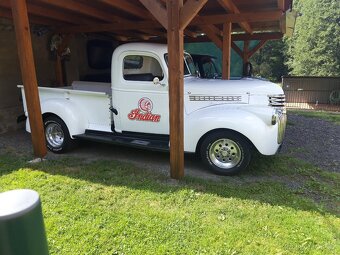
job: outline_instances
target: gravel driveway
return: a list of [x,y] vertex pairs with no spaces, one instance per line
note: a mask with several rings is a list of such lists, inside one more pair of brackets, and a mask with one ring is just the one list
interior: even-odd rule
[[[340,126],[324,120],[315,118],[309,118],[302,116],[289,113],[285,141],[280,153],[285,154],[304,160],[329,171],[340,172]],[[84,142],[72,152],[62,155],[48,153],[47,158],[55,158],[67,156],[74,156],[89,159],[112,159],[130,162],[144,168],[151,168],[169,174],[169,153],[164,153],[147,151],[136,149],[97,143]],[[32,155],[32,150],[30,136],[23,129],[15,132],[11,132],[0,136],[0,153],[9,152],[28,156]],[[210,173],[193,155],[189,154],[185,156],[185,170],[187,174],[196,176],[198,175],[204,178],[216,179],[220,178]]]
[[285,140],[280,153],[288,154],[313,164],[323,169],[335,172],[340,172],[340,126],[325,120],[317,118],[312,118],[290,113],[288,117],[288,122]]

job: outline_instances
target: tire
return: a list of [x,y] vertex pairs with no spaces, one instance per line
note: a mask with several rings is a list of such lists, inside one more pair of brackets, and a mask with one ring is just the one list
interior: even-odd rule
[[251,146],[249,142],[242,136],[234,132],[228,131],[217,131],[207,135],[201,144],[200,151],[201,158],[204,163],[215,173],[221,175],[234,175],[239,173],[245,169],[248,165],[251,159]]
[[68,129],[66,125],[63,120],[62,121],[59,117],[53,116],[49,116],[44,119],[44,123],[45,137],[47,148],[51,151],[55,153],[63,153],[70,150],[70,149],[74,147],[75,143],[75,141],[71,139]]

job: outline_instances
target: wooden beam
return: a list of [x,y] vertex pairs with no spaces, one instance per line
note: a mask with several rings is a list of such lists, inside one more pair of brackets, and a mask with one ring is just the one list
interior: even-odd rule
[[278,8],[279,9],[282,11],[285,11],[285,0],[277,0]]
[[47,152],[45,140],[44,129],[42,118],[37,82],[32,46],[32,44],[29,26],[27,10],[26,1],[22,0],[11,0],[11,5],[13,18],[15,29],[18,52],[24,87],[26,101],[29,120],[31,130],[31,134],[34,153],[34,156],[42,158],[46,156]]
[[[240,12],[239,10],[232,0],[218,0],[218,1],[223,8],[227,11],[229,11],[235,14],[240,14]],[[249,24],[248,22],[239,22],[240,27],[244,29],[246,32],[251,34],[253,33],[252,29]]]
[[61,87],[64,86],[64,80],[62,64],[61,56],[57,54],[56,53],[55,68],[56,85],[57,87]]
[[184,56],[183,55],[184,48],[183,37],[183,30],[180,26],[180,11],[183,4],[183,0],[167,0],[167,7],[168,27],[167,31],[168,47],[169,77],[169,109],[170,131],[170,172],[171,178],[178,179],[182,178],[184,175],[184,100],[183,96],[184,92],[183,69],[184,71],[183,60]]
[[[279,21],[282,14],[280,11],[266,11],[268,12],[250,13],[245,13],[237,15],[236,14],[218,15],[201,16],[194,18],[190,24],[191,25],[199,26],[203,25],[222,24],[228,22],[237,23],[241,21],[274,21]],[[127,21],[119,24],[115,23],[105,24],[107,23],[99,23],[88,25],[74,26],[70,26],[58,29],[57,32],[64,33],[80,33],[101,32],[119,30],[129,30],[148,29],[163,28],[161,24],[153,21],[149,21],[131,22]]]
[[268,32],[270,33],[255,33],[251,35],[247,34],[233,34],[232,36],[232,40],[235,41],[254,40],[273,40],[280,39],[284,36],[283,35],[282,33],[272,32]]
[[60,86],[65,86],[65,79],[63,71],[63,68],[62,55],[69,44],[72,36],[69,34],[66,35],[62,36],[62,41],[60,45],[58,47],[56,51],[55,73],[56,75],[57,86],[62,87]]
[[231,46],[234,51],[242,58],[243,57],[243,53],[241,49],[232,41]]
[[197,33],[189,30],[187,29],[185,29],[184,32],[185,35],[188,36],[193,37],[191,38],[196,38],[197,37]]
[[214,15],[201,16],[197,19],[196,17],[191,23],[191,25],[218,24],[222,24],[226,22],[238,23],[243,22],[254,22],[275,21],[279,21],[282,15],[282,11],[278,10],[273,11],[257,12],[252,12],[237,14]]
[[157,20],[166,30],[168,26],[167,14],[167,10],[164,7],[159,1],[149,0],[139,0],[144,6],[145,8],[149,10],[149,11]]
[[[56,24],[60,25],[62,24],[66,25],[66,23],[62,23],[59,21],[54,20],[52,19],[41,17],[36,16],[32,15],[29,14],[29,21],[31,24],[35,24],[46,25],[55,26]],[[0,17],[9,18],[7,19],[12,19],[12,13],[10,9],[0,8]]]
[[245,40],[247,41],[244,41],[243,50],[242,59],[243,57],[243,63],[244,65],[247,61],[248,62],[249,57],[248,59],[249,44],[249,40]]
[[251,58],[252,56],[253,55],[266,44],[267,40],[263,40],[259,42],[258,45],[248,52],[248,58]]
[[200,26],[200,28],[207,36],[211,41],[215,43],[218,48],[222,49],[223,47],[222,38],[218,35],[216,33],[216,29],[211,25],[202,25],[204,26]]
[[165,31],[161,31],[156,29],[143,29],[143,32],[148,35],[155,36],[166,37],[166,33]]
[[52,7],[57,7],[66,10],[74,12],[77,12],[76,17],[80,14],[84,15],[100,20],[111,22],[120,22],[121,18],[108,12],[102,11],[100,9],[89,6],[90,5],[83,4],[80,2],[75,1],[71,0],[35,0],[37,1],[51,6]]
[[115,1],[109,0],[100,0],[98,1],[106,4],[109,6],[116,8],[133,15],[144,19],[150,17],[151,17],[150,13],[144,9],[139,7],[134,3],[132,1],[120,0],[113,0]]
[[[82,17],[78,16],[74,16],[63,12],[61,12],[52,8],[48,8],[32,4],[33,3],[28,3],[27,6],[29,13],[37,16],[59,20],[65,23],[74,24],[87,24],[91,23],[92,20],[86,19]],[[8,8],[11,8],[10,0],[1,0],[0,2],[0,6]]]
[[142,21],[137,23],[135,22],[124,22],[123,24],[115,23],[108,24],[104,23],[94,24],[90,25],[76,26],[70,26],[61,28],[56,30],[56,32],[65,33],[85,33],[96,32],[115,31],[132,30],[145,29],[149,29],[160,28],[162,27],[156,23],[158,22],[148,21]]
[[187,0],[184,6],[181,8],[180,13],[180,27],[181,29],[185,29],[191,21],[197,14],[205,4],[208,1],[206,0]]
[[232,27],[232,23],[228,22],[223,25],[223,41],[222,60],[222,79],[230,79],[230,73],[231,55],[231,37]]

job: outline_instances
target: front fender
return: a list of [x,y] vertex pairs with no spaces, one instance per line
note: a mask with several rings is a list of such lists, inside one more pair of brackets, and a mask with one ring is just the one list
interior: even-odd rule
[[212,106],[214,107],[209,107],[198,110],[186,116],[184,129],[185,135],[185,151],[194,152],[201,137],[212,130],[221,129],[229,129],[238,132],[250,140],[260,153],[267,155],[271,155],[275,154],[279,146],[277,143],[277,135],[278,125],[272,125],[268,122],[268,118],[263,118],[263,116],[257,115],[255,113],[241,107],[236,107]]
[[42,114],[51,113],[56,115],[62,119],[65,123],[68,128],[69,132],[71,136],[79,134],[83,134],[88,125],[87,121],[82,112],[80,108],[75,104],[66,99],[47,99],[41,103]]

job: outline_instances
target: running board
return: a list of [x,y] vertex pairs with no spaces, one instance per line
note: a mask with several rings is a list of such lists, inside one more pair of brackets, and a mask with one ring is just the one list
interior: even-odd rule
[[169,151],[169,140],[161,139],[150,139],[138,137],[119,135],[113,133],[101,132],[88,132],[78,135],[74,135],[73,137],[78,139],[99,142],[113,144],[126,146],[151,150],[160,151]]

